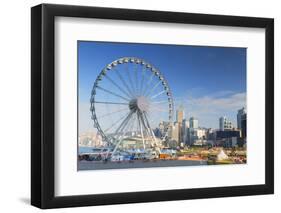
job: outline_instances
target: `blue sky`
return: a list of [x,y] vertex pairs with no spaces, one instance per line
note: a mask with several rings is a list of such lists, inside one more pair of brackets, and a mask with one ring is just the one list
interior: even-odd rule
[[[130,56],[141,58],[149,62],[159,69],[165,77],[168,82],[173,94],[176,108],[180,105],[184,105],[185,113],[187,118],[194,116],[198,118],[200,126],[218,128],[218,122],[219,116],[228,116],[236,126],[236,114],[238,109],[246,105],[246,48],[213,47],[199,46],[148,44],[117,43],[103,42],[94,42],[78,41],[78,47],[79,89],[79,98],[80,114],[85,113],[80,110],[84,110],[83,105],[87,106],[89,102],[91,90],[97,75],[107,64],[121,57]],[[90,128],[89,126],[91,121],[88,121],[86,115],[80,117],[79,122],[80,130],[83,131]]]

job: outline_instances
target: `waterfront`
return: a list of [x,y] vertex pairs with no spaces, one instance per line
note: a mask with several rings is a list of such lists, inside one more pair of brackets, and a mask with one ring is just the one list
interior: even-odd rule
[[145,168],[160,167],[164,167],[185,166],[194,166],[207,165],[207,161],[205,160],[155,160],[153,161],[134,161],[128,162],[130,161],[124,162],[112,162],[92,161],[78,161],[78,170],[91,170],[110,169],[118,169],[139,168]]
[[[178,46],[130,44],[79,42],[78,49],[79,59],[79,132],[77,157],[78,163],[78,170],[87,170],[137,168],[186,166],[231,164],[247,164],[247,124],[246,95],[246,50],[242,49]],[[184,57],[183,50],[197,58],[197,66],[191,68],[187,75],[186,69],[192,64]],[[159,53],[152,57],[148,54],[139,54],[146,48],[151,52]],[[169,60],[170,55],[162,56],[171,51],[179,61]],[[104,55],[104,51],[98,52],[97,48],[103,50],[107,49],[110,54]],[[101,58],[93,64],[92,57]],[[217,60],[209,59],[210,55],[216,56]],[[170,71],[171,66],[176,66],[172,74]],[[234,70],[230,70],[232,62]],[[228,72],[225,72],[225,67],[229,68]],[[199,92],[194,88],[200,87]],[[110,51],[113,47],[114,53]]]

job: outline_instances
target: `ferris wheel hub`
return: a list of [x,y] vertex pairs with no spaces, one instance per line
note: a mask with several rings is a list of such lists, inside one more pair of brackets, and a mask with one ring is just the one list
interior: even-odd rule
[[143,96],[140,96],[136,98],[131,100],[129,103],[129,109],[134,112],[138,111],[143,112],[147,112],[149,108],[149,101],[147,97]]
[[147,98],[148,97],[142,96],[141,96],[137,98],[137,106],[139,110],[143,112],[147,112],[149,108],[149,102]]

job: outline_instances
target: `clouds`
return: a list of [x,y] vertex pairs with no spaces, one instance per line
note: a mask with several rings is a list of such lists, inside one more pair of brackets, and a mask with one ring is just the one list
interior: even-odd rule
[[205,108],[208,112],[212,112],[220,110],[220,111],[231,110],[235,110],[240,107],[244,105],[245,105],[246,95],[245,93],[237,93],[226,97],[214,96],[207,96],[196,98],[191,98],[186,102],[190,101],[192,106],[200,109]]
[[[195,117],[199,120],[199,126],[209,128],[219,128],[219,117],[223,116],[227,116],[232,122],[235,127],[237,123],[236,119],[237,111],[243,107],[246,107],[246,92],[236,93],[233,91],[218,91],[218,92],[205,95],[198,95],[196,92],[192,93],[190,92],[183,97],[174,97],[175,107],[175,111],[181,104],[184,108],[186,118]],[[90,103],[84,102],[79,102],[79,132],[92,131],[97,131],[93,126],[93,121],[91,120]],[[105,114],[110,111],[114,111],[113,109],[109,110],[103,108],[98,114]],[[106,118],[106,122],[110,122],[112,121]]]
[[218,128],[218,121],[220,116],[227,116],[233,123],[236,127],[236,116],[238,109],[243,108],[241,107],[246,107],[246,92],[240,93],[236,93],[232,91],[218,91],[218,92],[211,94],[198,97],[195,97],[190,94],[183,98],[181,102],[176,101],[176,108],[181,104],[184,106],[186,115],[188,118],[193,116],[199,119],[199,124],[203,127],[207,127]]

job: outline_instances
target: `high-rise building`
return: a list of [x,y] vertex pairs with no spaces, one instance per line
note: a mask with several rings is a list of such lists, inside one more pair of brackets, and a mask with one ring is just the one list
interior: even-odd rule
[[198,119],[197,119],[193,117],[192,116],[189,120],[189,124],[188,139],[188,144],[191,145],[193,144],[195,140],[199,139],[198,135],[198,131],[197,131],[199,127],[198,123]]
[[189,136],[188,138],[189,134],[189,121],[185,119],[183,119],[182,126],[182,127],[183,143],[189,145],[189,139],[188,141]]
[[246,114],[245,108],[243,106],[243,108],[238,110],[237,117],[237,128],[242,129],[242,116]]
[[232,122],[229,120],[224,116],[220,118],[219,119],[219,128],[221,131],[228,130],[233,128]]
[[193,117],[191,117],[189,121],[189,128],[193,129],[197,129],[198,127],[198,119],[196,119]]
[[246,125],[247,127],[246,123],[247,115],[245,108],[243,106],[243,108],[238,110],[237,117],[237,128],[241,130],[242,136],[242,138],[246,138]]
[[175,142],[179,143],[179,123],[177,122],[175,122],[172,127],[172,135],[171,139],[177,141]]
[[182,124],[184,117],[184,109],[182,105],[180,105],[180,106],[176,112],[176,121],[178,124],[178,138],[177,140],[179,144],[184,142],[183,139]]
[[189,136],[189,141],[190,145],[192,145],[197,142],[198,144],[198,142],[202,144],[205,143],[202,141],[206,141],[206,137],[207,129],[201,128],[198,128],[194,129],[190,129]]
[[181,105],[176,112],[176,118],[178,123],[182,123],[182,122],[184,118],[184,110],[182,105]]
[[161,137],[165,136],[167,133],[168,138],[171,139],[172,137],[172,128],[173,124],[169,122],[163,121],[162,120],[159,124],[159,127],[158,127],[160,131]]
[[242,138],[246,138],[247,136],[247,114],[246,113],[242,115],[241,118],[241,128]]
[[214,129],[210,128],[206,130],[206,134],[207,140],[214,141],[215,139],[215,133]]

